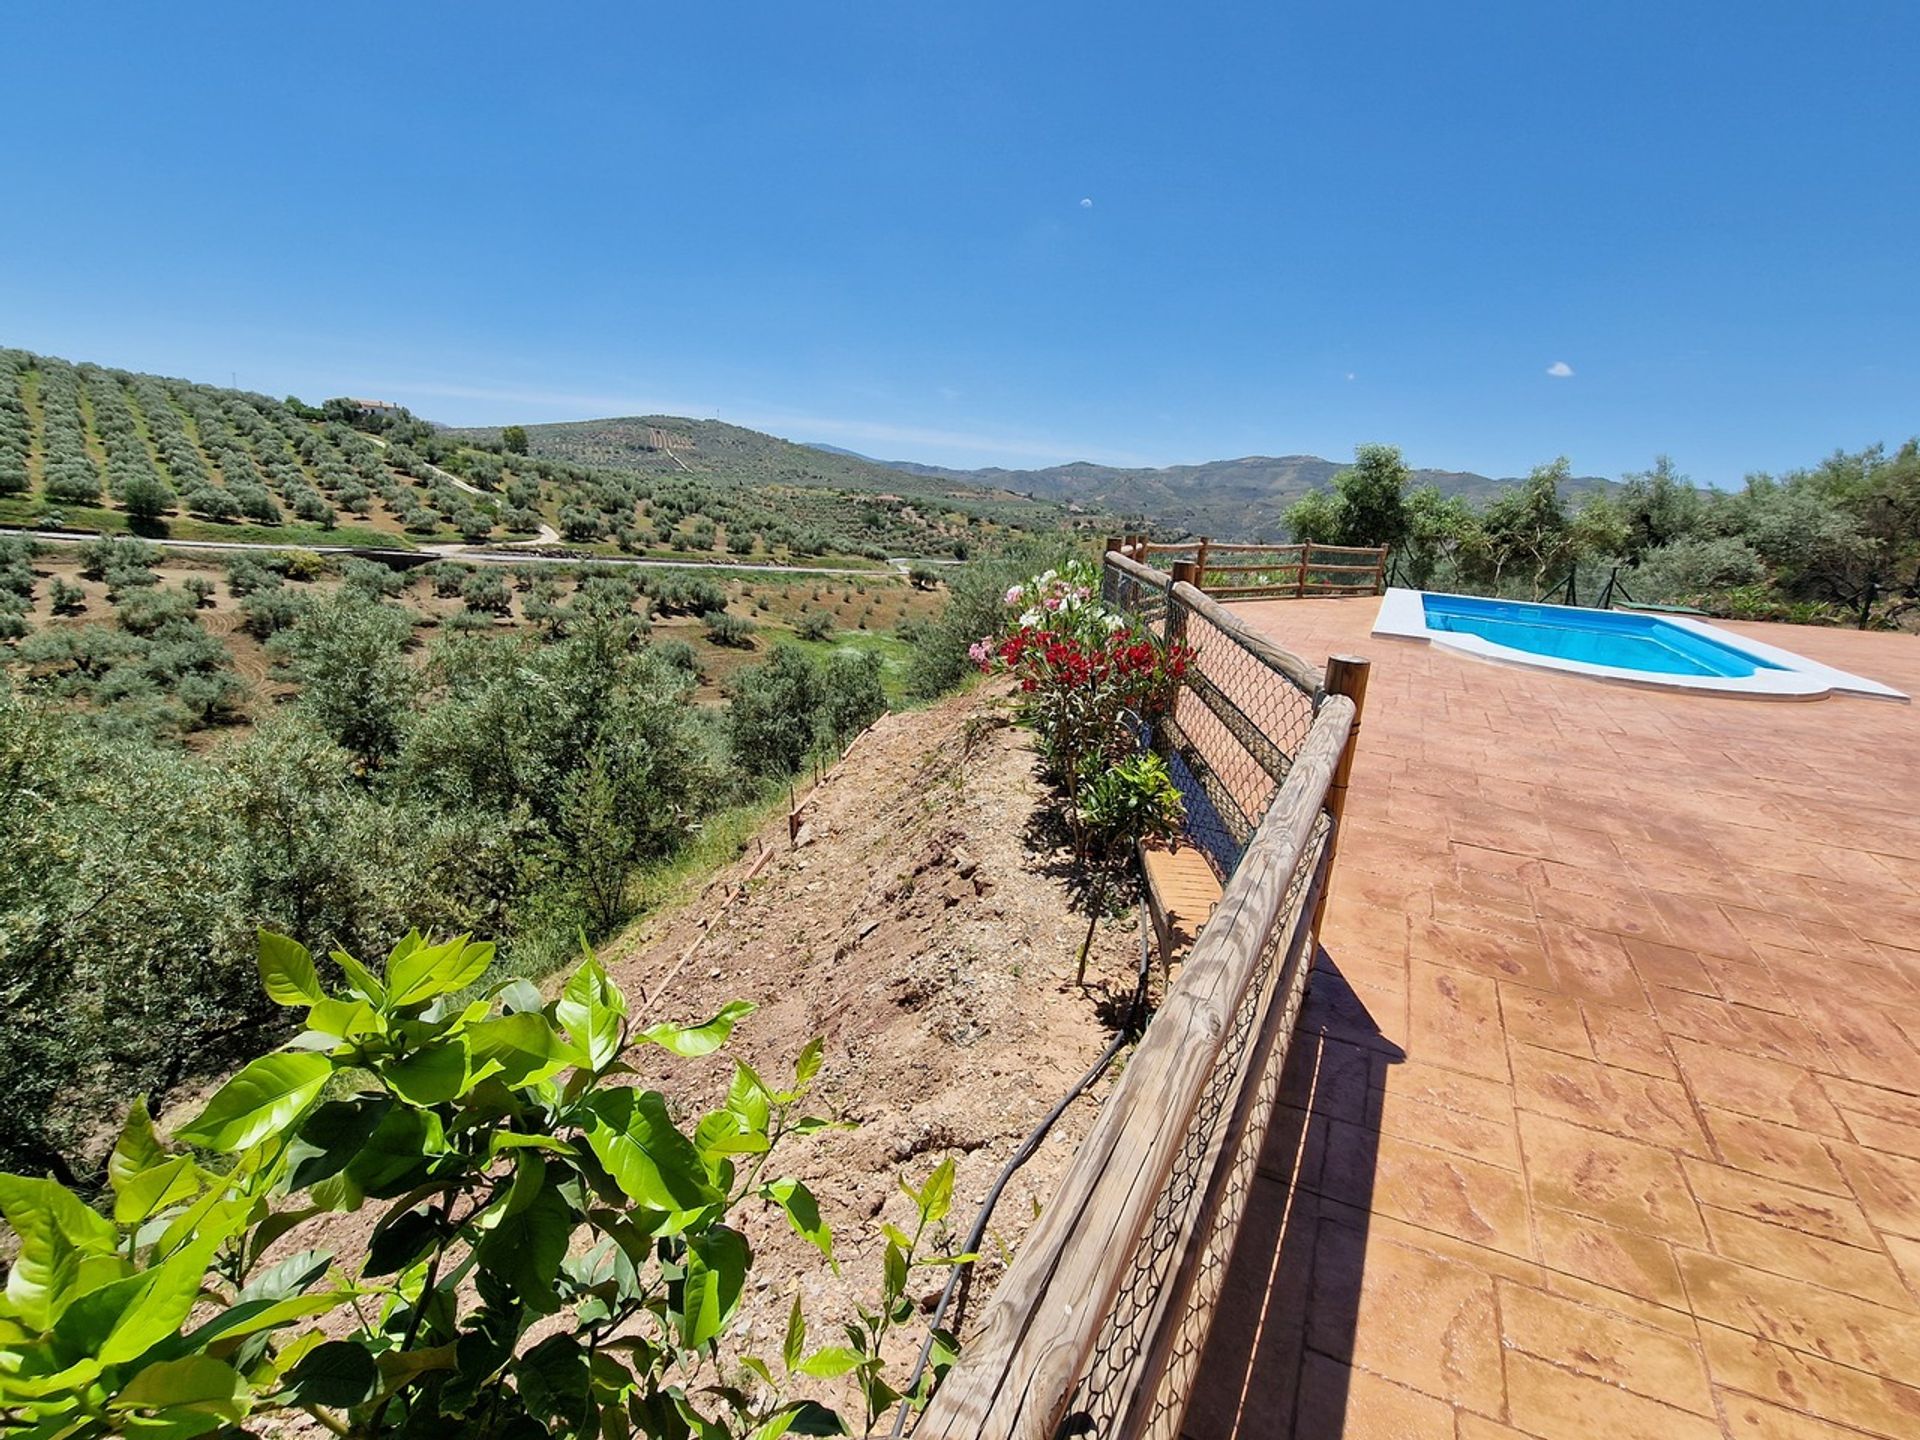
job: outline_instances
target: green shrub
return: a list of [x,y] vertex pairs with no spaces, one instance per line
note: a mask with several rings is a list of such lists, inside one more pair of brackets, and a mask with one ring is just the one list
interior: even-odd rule
[[[80,545],[81,572],[86,578],[106,581],[111,588],[127,588],[157,583],[157,577],[151,574],[152,568],[160,563],[163,553],[160,547],[143,540],[127,537],[103,537]],[[150,578],[140,579],[141,574]]]
[[1716,592],[1756,585],[1765,577],[1760,557],[1742,540],[1726,537],[1682,539],[1647,551],[1638,567],[1620,572],[1622,582],[1627,584],[1634,599],[1646,603],[1670,603],[1696,599]]
[[827,611],[812,610],[803,615],[795,624],[795,633],[801,639],[811,641],[824,641],[830,637],[834,629],[833,615]]
[[[806,1185],[768,1168],[786,1138],[831,1127],[804,1108],[824,1047],[809,1043],[781,1089],[739,1063],[724,1104],[684,1130],[661,1092],[623,1083],[630,1043],[693,1058],[717,1051],[753,1006],[731,1003],[701,1026],[643,1025],[591,953],[551,1003],[523,979],[493,984],[472,1004],[455,1000],[489,975],[494,946],[406,936],[377,973],[344,950],[332,955],[346,982],[330,989],[307,948],[263,930],[257,964],[269,999],[304,1019],[302,1035],[235,1074],[169,1142],[136,1102],[113,1151],[111,1220],[57,1181],[0,1176],[0,1210],[19,1238],[0,1350],[9,1413],[35,1433],[89,1440],[133,1428],[181,1437],[303,1413],[336,1434],[371,1437],[499,1431],[504,1434],[771,1436],[842,1428],[830,1411],[787,1392],[808,1377],[853,1376],[864,1395],[867,1431],[896,1399],[881,1356],[891,1329],[912,1317],[911,1272],[956,1261],[918,1253],[941,1226],[952,1202],[952,1160],[908,1193],[918,1213],[913,1236],[888,1229],[882,1300],[846,1329],[852,1345],[811,1348],[797,1299],[777,1364],[748,1360],[754,1391],[698,1383],[747,1292],[753,1256],[737,1212],[770,1207],[832,1264],[835,1241]],[[351,1267],[298,1241],[371,1201],[380,1212],[366,1250]],[[270,1244],[289,1234],[288,1258],[262,1263]],[[934,1337],[942,1362],[952,1360],[952,1337]]]
[[821,667],[820,703],[817,721],[823,743],[835,748],[841,747],[886,711],[887,703],[881,677],[881,660],[877,654],[844,650],[828,657]]
[[841,652],[820,663],[794,647],[782,646],[766,664],[739,672],[729,683],[726,730],[737,763],[749,774],[781,778],[795,774],[816,750],[841,746],[886,709],[878,656]]
[[412,637],[412,621],[406,612],[344,588],[335,594],[316,598],[300,610],[293,625],[274,637],[270,650],[300,688],[299,706],[328,735],[366,766],[378,766],[398,752],[417,679],[400,651]]
[[36,587],[37,579],[32,563],[41,549],[38,543],[26,537],[0,535],[0,591],[8,591],[30,600]]
[[479,570],[468,576],[461,584],[460,594],[467,610],[500,616],[510,615],[512,606],[511,594],[505,577],[496,571]]
[[80,586],[59,578],[54,578],[50,589],[49,596],[53,612],[59,615],[75,615],[85,610],[85,592]]
[[266,567],[256,556],[240,555],[228,560],[226,568],[229,593],[236,598],[243,598],[259,591],[276,587],[283,583],[280,575]]
[[1093,869],[1094,879],[1089,902],[1089,926],[1078,956],[1077,983],[1084,983],[1087,956],[1108,889],[1120,873],[1133,865],[1136,848],[1140,843],[1171,840],[1181,833],[1185,812],[1183,796],[1174,781],[1166,761],[1156,753],[1143,752],[1127,758],[1083,781],[1075,798],[1073,822],[1078,853]]
[[193,598],[182,591],[151,589],[129,595],[117,608],[116,619],[123,628],[140,635],[151,635],[168,621],[190,620],[197,607]]
[[656,610],[665,615],[684,614],[703,615],[723,610],[728,600],[724,588],[710,578],[673,571],[652,571],[644,582],[648,593],[654,597]]
[[691,643],[683,639],[670,639],[655,644],[652,648],[655,654],[664,664],[686,676],[697,678],[700,672],[697,653]]
[[172,488],[156,474],[149,471],[129,479],[121,490],[121,498],[129,515],[136,520],[149,521],[157,519],[173,507],[177,498]]
[[436,652],[429,674],[432,702],[415,714],[398,768],[398,782],[424,804],[467,811],[513,841],[495,875],[476,864],[470,894],[521,897],[556,886],[601,929],[623,914],[626,882],[636,864],[671,853],[724,790],[687,697],[689,680],[640,642],[635,620],[582,618],[560,639],[541,644],[510,636],[457,638]]
[[707,615],[705,622],[705,633],[713,643],[732,648],[749,649],[753,647],[753,636],[757,628],[752,620],[730,614],[724,611],[716,611]]
[[473,567],[455,562],[441,561],[427,568],[427,574],[431,577],[436,596],[442,598],[453,598],[459,595],[468,578],[475,573]]
[[107,567],[104,577],[107,587],[107,595],[110,602],[117,604],[127,595],[159,584],[159,576],[155,571],[142,565],[115,562]]
[[920,698],[933,698],[956,687],[974,671],[967,650],[984,636],[997,633],[1005,618],[1004,592],[1033,574],[1066,562],[1058,545],[1027,544],[992,559],[983,559],[946,569],[947,603],[940,616],[920,629],[907,667],[907,691]]
[[304,598],[275,583],[274,587],[249,590],[241,602],[242,628],[256,638],[265,639],[294,624],[300,617],[307,603]]
[[609,617],[630,615],[643,592],[633,580],[623,575],[589,574],[580,581],[572,598],[572,606],[586,614]]
[[815,748],[821,693],[819,670],[801,650],[781,646],[765,664],[739,672],[728,682],[727,734],[737,764],[749,774],[782,778],[796,773]]
[[187,491],[182,500],[191,512],[213,521],[229,521],[241,514],[239,505],[233,496],[219,487],[208,484]]
[[343,586],[375,600],[396,598],[404,592],[408,582],[407,574],[380,562],[351,557],[345,561],[343,569]]

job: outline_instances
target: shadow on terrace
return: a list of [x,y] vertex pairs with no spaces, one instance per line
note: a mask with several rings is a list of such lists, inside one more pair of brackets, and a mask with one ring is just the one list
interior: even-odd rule
[[1405,1057],[1384,1035],[1325,949],[1319,951],[1284,1071],[1278,1102],[1262,1151],[1182,1430],[1190,1440],[1226,1440],[1230,1437],[1337,1437],[1343,1433],[1352,1342],[1357,1318],[1378,1145],[1378,1107],[1386,1070]]

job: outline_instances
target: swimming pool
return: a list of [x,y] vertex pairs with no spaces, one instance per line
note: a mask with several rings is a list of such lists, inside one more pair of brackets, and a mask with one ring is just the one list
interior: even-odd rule
[[1386,594],[1373,634],[1426,641],[1485,659],[1559,670],[1599,679],[1762,698],[1817,698],[1836,692],[1904,700],[1902,692],[1689,617],[1579,608],[1395,589]]

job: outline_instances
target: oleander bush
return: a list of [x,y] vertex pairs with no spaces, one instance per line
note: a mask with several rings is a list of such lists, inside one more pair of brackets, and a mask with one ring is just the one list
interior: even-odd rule
[[970,652],[982,670],[1011,672],[1017,683],[1021,718],[1034,730],[1045,765],[1071,803],[1077,803],[1083,786],[1139,750],[1173,703],[1175,691],[1191,660],[1191,650],[1179,642],[1165,643],[1099,602],[1097,572],[1080,562],[1061,571],[1049,571],[1005,591],[1003,629],[980,638]]

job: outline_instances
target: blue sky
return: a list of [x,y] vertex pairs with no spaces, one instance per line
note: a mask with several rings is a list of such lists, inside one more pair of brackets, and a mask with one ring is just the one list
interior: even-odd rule
[[456,424],[656,411],[709,415],[878,455],[958,464],[1169,463],[1256,453],[1346,455],[1357,441],[1395,441],[1416,464],[1508,475],[1565,452],[1581,473],[1620,474],[1666,450],[1696,479],[1719,484],[1920,429],[1920,7],[1907,0],[1421,4],[845,3],[821,4],[37,5],[13,14],[0,60],[11,133],[0,172],[0,343],[303,397],[374,393]]

